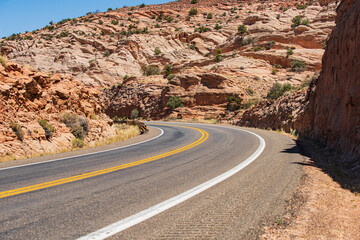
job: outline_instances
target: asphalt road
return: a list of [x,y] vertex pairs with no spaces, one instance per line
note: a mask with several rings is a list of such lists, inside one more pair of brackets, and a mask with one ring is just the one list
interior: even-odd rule
[[[184,192],[223,173],[236,166],[253,154],[259,145],[259,141],[254,135],[232,128],[214,125],[184,124],[205,130],[210,135],[203,143],[181,152],[149,162],[88,178],[16,195],[0,198],[0,239],[77,239],[115,222],[128,217]],[[266,148],[262,155],[247,167],[237,174],[196,196],[154,217],[113,236],[112,239],[177,239],[181,238],[226,239],[252,239],[261,225],[273,220],[282,213],[295,188],[300,183],[301,167],[296,163],[304,161],[290,138],[274,133],[258,130],[252,130],[263,137],[266,142]],[[44,162],[39,164],[0,170],[0,197],[2,192],[71,177],[85,175],[98,170],[111,168],[169,152],[189,145],[201,138],[202,134],[195,129],[163,125],[157,126],[165,131],[162,136],[151,141],[125,148],[88,155],[69,158],[60,161]]]

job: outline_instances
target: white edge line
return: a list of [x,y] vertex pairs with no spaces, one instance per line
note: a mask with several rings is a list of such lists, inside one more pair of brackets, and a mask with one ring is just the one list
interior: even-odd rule
[[105,239],[122,231],[133,226],[154,216],[170,208],[187,200],[221,182],[242,170],[251,163],[258,158],[265,148],[266,144],[264,139],[258,135],[252,132],[245,130],[241,129],[237,129],[237,130],[246,132],[256,136],[260,142],[259,146],[251,156],[241,163],[228,171],[191,189],[151,207],[126,218],[105,227],[87,235],[77,239],[80,240],[101,240]]
[[160,134],[150,139],[140,142],[124,146],[110,149],[101,151],[84,154],[73,156],[62,158],[51,160],[40,162],[27,164],[9,167],[4,168],[0,168],[0,171],[5,170],[22,167],[34,165],[44,164],[46,163],[64,160],[72,158],[82,157],[85,156],[92,155],[100,153],[107,152],[120,149],[129,147],[145,143],[156,139],[162,136],[164,133],[163,129],[162,129],[158,127],[153,127],[158,129],[162,132]]

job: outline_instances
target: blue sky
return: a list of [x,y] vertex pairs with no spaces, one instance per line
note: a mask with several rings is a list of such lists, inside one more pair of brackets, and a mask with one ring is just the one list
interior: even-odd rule
[[72,18],[82,16],[89,12],[93,12],[97,10],[105,11],[109,8],[120,8],[124,6],[135,6],[144,3],[147,5],[170,2],[170,0],[0,0],[0,38],[9,36],[14,33],[22,33],[26,31],[32,31],[48,25],[50,21],[57,22],[66,18]]

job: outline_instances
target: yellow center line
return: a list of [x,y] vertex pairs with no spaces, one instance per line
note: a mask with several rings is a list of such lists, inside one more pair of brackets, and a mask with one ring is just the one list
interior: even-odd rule
[[20,194],[30,192],[63,184],[77,181],[97,176],[127,168],[139,165],[150,162],[176,154],[192,148],[206,141],[209,135],[206,131],[197,128],[174,125],[167,125],[172,126],[188,128],[196,130],[201,133],[201,137],[196,141],[190,144],[180,148],[158,155],[140,160],[134,162],[128,163],[113,167],[95,171],[74,176],[43,183],[38,184],[20,188],[0,192],[0,199],[3,198]]

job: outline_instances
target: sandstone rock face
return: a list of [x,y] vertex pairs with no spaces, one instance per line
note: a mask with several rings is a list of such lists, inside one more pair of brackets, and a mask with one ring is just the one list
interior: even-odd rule
[[337,10],[338,14],[336,21],[336,27],[333,31],[327,44],[325,54],[323,58],[322,71],[316,87],[315,93],[310,100],[310,104],[304,121],[312,123],[303,129],[305,133],[320,140],[324,143],[343,151],[354,153],[360,156],[360,56],[360,1],[352,0],[342,1]]
[[[319,1],[314,1],[313,5],[303,9],[297,9],[294,1],[254,2],[250,5],[246,2],[213,0],[209,1],[200,0],[198,4],[191,4],[189,0],[184,1],[176,1],[161,5],[152,5],[141,8],[137,7],[133,9],[126,7],[103,13],[96,13],[70,20],[65,20],[33,32],[0,41],[0,53],[17,63],[24,65],[29,65],[38,70],[54,73],[71,74],[75,80],[89,86],[109,86],[120,83],[125,75],[142,77],[141,65],[145,64],[158,65],[161,69],[166,64],[172,64],[175,73],[185,69],[196,67],[206,68],[214,63],[214,59],[217,49],[221,48],[224,54],[240,54],[249,58],[253,57],[267,61],[271,64],[281,64],[285,68],[289,67],[291,61],[299,58],[308,63],[310,71],[320,69],[323,44],[334,26],[335,4],[319,6]],[[295,28],[291,27],[293,17],[297,15],[309,20],[309,26],[302,25]],[[245,24],[249,31],[243,36],[237,32],[238,24]],[[191,17],[191,21],[186,21],[189,10],[193,7],[198,9],[198,14]],[[294,54],[287,59],[286,48],[295,47]],[[302,54],[303,49],[309,49],[315,52],[308,58],[306,54]],[[248,45],[243,43],[243,37],[253,40]],[[160,47],[161,53],[157,55],[153,54],[156,47]],[[272,43],[271,48],[267,49],[268,42]],[[252,54],[257,46],[260,50]],[[207,16],[211,13],[212,17]]]
[[[68,127],[59,121],[61,114],[69,111],[87,117],[97,118],[99,120],[89,119],[90,130],[84,141],[90,143],[108,137],[112,136],[116,133],[115,129],[108,124],[111,120],[103,112],[103,106],[100,91],[95,89],[87,89],[81,84],[73,81],[72,76],[62,76],[58,74],[51,75],[39,72],[29,68],[24,68],[15,63],[8,62],[6,66],[0,69],[0,157],[11,156],[17,158],[54,152],[71,147],[71,142],[75,138]],[[47,137],[45,131],[38,122],[41,119],[45,119],[53,126],[55,131],[50,138]],[[17,124],[20,128],[18,131],[23,134],[21,142],[11,128],[11,124]]]
[[301,90],[280,98],[275,101],[271,100],[264,101],[259,104],[251,109],[244,112],[240,119],[236,124],[241,126],[261,128],[263,129],[282,130],[288,132],[295,130],[298,128],[297,122],[302,120],[304,113],[304,109],[306,105],[305,96],[305,90]]

